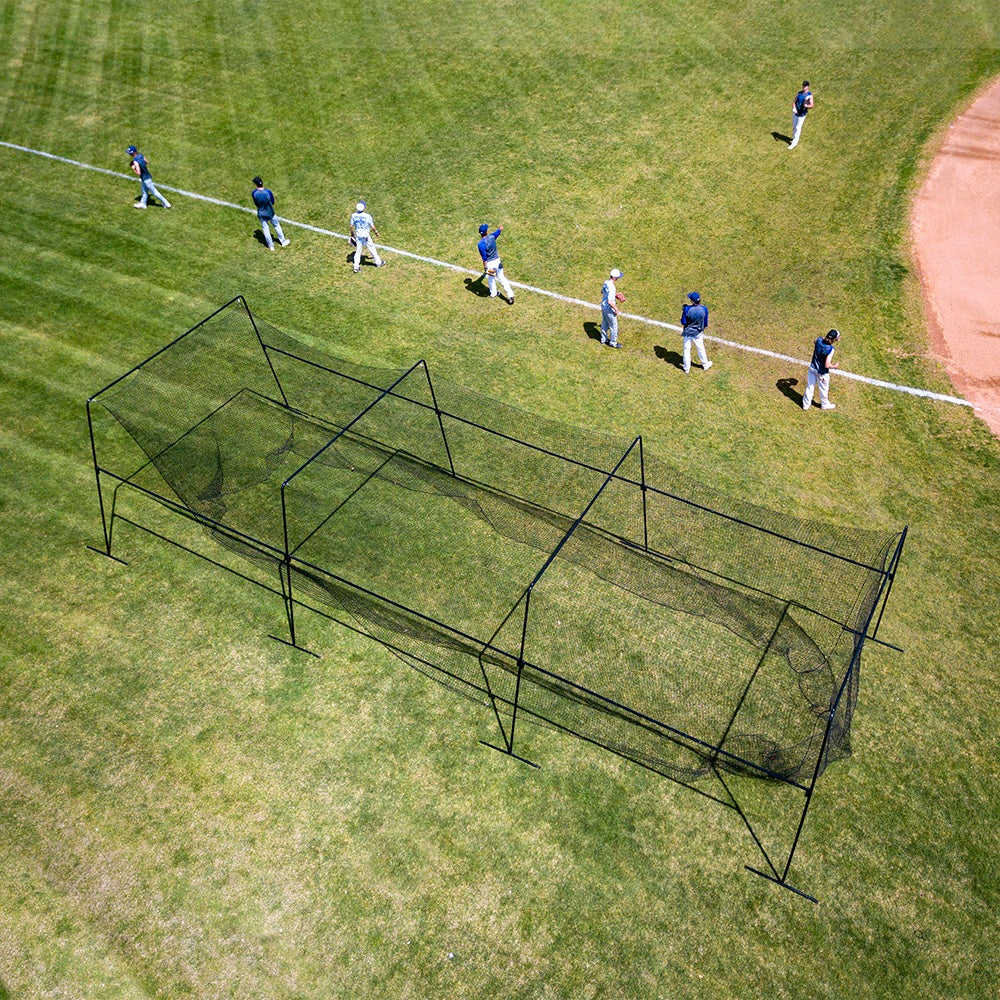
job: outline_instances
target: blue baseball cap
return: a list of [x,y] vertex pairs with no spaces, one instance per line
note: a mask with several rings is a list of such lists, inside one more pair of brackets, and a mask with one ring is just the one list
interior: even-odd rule
[[700,294],[696,291],[688,293],[688,298],[694,303],[699,303],[701,298]]
[[479,235],[486,235],[488,231],[488,225],[484,223],[479,226]]
[[129,154],[133,154],[137,153],[137,148],[133,145],[129,145],[125,151]]

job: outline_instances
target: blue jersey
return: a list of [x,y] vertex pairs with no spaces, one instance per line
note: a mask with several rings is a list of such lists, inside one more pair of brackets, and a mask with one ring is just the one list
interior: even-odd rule
[[696,336],[702,333],[708,326],[708,308],[701,304],[687,303],[682,310],[681,324],[684,336]]
[[478,242],[477,247],[483,261],[485,263],[498,258],[497,239],[501,232],[500,228],[494,232],[485,236]]
[[138,165],[140,171],[139,175],[142,180],[147,180],[151,179],[151,176],[146,159],[141,153],[136,153],[133,158],[132,163]]
[[834,345],[827,342],[822,336],[815,341],[813,354],[810,367],[820,375],[825,375],[829,373],[828,362],[834,350]]
[[804,117],[809,111],[807,100],[811,96],[811,92],[807,90],[802,90],[796,95],[795,102],[795,111],[796,115]]
[[271,190],[264,188],[257,188],[252,193],[252,198],[257,209],[258,218],[262,220],[269,220],[273,218],[275,214],[274,209],[274,196]]

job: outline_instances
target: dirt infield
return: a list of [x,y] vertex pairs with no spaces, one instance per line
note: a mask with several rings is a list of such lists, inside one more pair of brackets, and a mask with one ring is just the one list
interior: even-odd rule
[[915,250],[934,354],[943,364],[957,390],[975,406],[975,411],[1000,437],[1000,77],[984,88],[949,128],[914,203],[911,218]]

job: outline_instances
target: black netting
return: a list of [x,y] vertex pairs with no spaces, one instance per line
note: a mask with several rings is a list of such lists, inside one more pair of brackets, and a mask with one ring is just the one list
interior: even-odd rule
[[684,781],[715,773],[758,774],[803,784],[848,748],[862,643],[900,536],[814,523],[727,498],[644,452],[641,441],[615,440],[530,416],[431,375],[422,363],[403,371],[358,366],[297,342],[256,319],[237,299],[93,399],[113,420],[95,437],[101,470],[182,507],[230,548],[276,569],[284,564],[291,591],[332,607],[418,668],[492,704],[508,719],[515,710]]

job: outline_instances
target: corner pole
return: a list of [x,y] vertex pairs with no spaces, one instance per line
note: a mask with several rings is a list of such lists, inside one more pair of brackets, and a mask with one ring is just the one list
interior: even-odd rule
[[823,769],[831,732],[845,692],[852,680],[859,665],[861,652],[864,642],[864,632],[862,632],[856,645],[848,668],[845,673],[830,711],[818,755],[809,786],[805,789],[805,802],[784,869],[780,876],[770,876],[749,866],[744,866],[750,871],[770,880],[815,902],[815,898],[787,883],[788,876],[819,776]]
[[[90,545],[86,547],[95,552],[127,566],[125,561],[112,555],[111,551],[112,541],[112,531],[109,525],[104,502],[101,481],[101,470],[98,461],[91,409],[95,396],[88,399],[86,405],[86,409],[93,464],[104,540],[104,549],[102,550]],[[114,516],[114,510],[112,506],[112,521]]]
[[[805,792],[806,800],[784,869],[780,877],[769,875],[747,865],[748,870],[777,883],[815,902],[814,898],[787,883],[788,876],[819,776],[825,768],[826,756],[832,730],[844,696],[860,669],[861,654],[877,608],[880,603],[879,624],[887,602],[908,529],[904,528],[901,534],[888,570],[882,571],[880,587],[886,588],[870,609],[862,627],[853,631],[856,638],[851,660],[839,687],[831,708],[810,783]],[[878,623],[874,631],[878,631]]]
[[95,397],[91,397],[87,400],[86,409],[93,464],[95,474],[102,526],[105,543],[105,555],[110,556],[111,552],[111,541],[107,523],[100,478],[100,470],[98,462],[91,410],[91,405]]
[[880,627],[883,615],[889,599],[899,561],[900,561],[904,543],[908,532],[908,526],[904,526],[902,533],[898,542],[886,576],[888,580],[888,585],[883,596],[882,595],[878,619],[870,637],[874,639],[877,634]]
[[250,322],[279,391],[283,402],[286,407],[289,407],[289,402],[270,358],[268,347],[264,342],[257,325],[254,317],[243,295],[239,295],[235,301],[239,301],[243,306]]
[[[160,348],[151,355],[106,385],[88,399],[86,404],[88,423],[92,452],[105,545],[104,552],[89,545],[92,550],[124,564],[124,560],[118,559],[111,554],[112,529],[109,527],[104,504],[100,476],[101,470],[98,462],[91,410],[91,404],[109,390],[134,374],[155,359],[238,301],[242,301],[245,308],[249,311],[242,296],[236,296],[169,343]],[[113,510],[110,521],[114,520]]]

